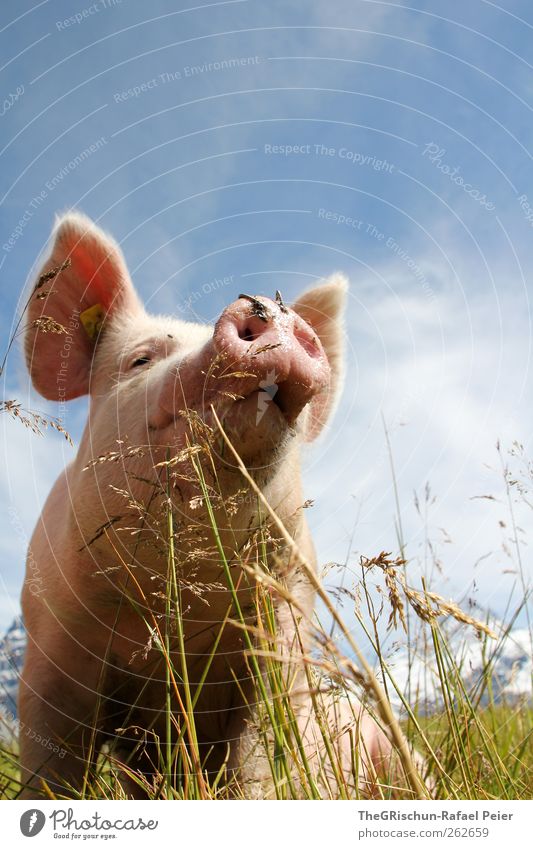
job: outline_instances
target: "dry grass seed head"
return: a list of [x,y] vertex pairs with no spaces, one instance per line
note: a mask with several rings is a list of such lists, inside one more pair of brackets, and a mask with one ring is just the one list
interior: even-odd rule
[[6,412],[14,418],[18,420],[35,434],[40,436],[44,435],[43,431],[50,428],[63,435],[70,445],[73,445],[73,441],[68,433],[61,423],[60,419],[53,417],[47,417],[35,412],[24,409],[18,401],[14,400],[8,400],[4,401],[0,401],[0,411]]
[[495,633],[484,623],[467,614],[453,601],[448,601],[438,594],[427,590],[419,591],[409,587],[404,574],[398,571],[399,567],[405,566],[406,561],[400,557],[392,558],[390,552],[382,552],[376,557],[372,558],[360,557],[360,564],[367,569],[377,567],[385,573],[385,581],[392,610],[389,619],[389,628],[397,626],[398,617],[405,631],[406,630],[405,607],[401,595],[402,591],[412,608],[420,619],[432,625],[439,616],[451,616],[457,621],[472,627],[479,633],[484,633],[491,637],[496,638]]
[[63,325],[58,322],[51,316],[41,316],[31,322],[31,327],[35,328],[42,333],[51,333],[60,334],[67,333],[67,329]]
[[63,263],[58,266],[54,267],[40,276],[34,288],[36,290],[40,289],[44,284],[54,279],[62,272],[71,266],[71,258],[67,258]]
[[145,455],[146,451],[146,446],[138,446],[126,448],[122,448],[123,440],[116,440],[118,446],[119,444],[119,449],[115,451],[108,451],[90,460],[82,470],[85,471],[97,465],[108,462],[118,462],[133,457],[141,457]]

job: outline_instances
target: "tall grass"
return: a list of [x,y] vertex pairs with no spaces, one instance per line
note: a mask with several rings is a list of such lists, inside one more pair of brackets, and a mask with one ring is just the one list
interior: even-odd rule
[[[53,798],[124,798],[134,785],[152,799],[217,799],[246,797],[250,792],[240,773],[230,772],[226,758],[216,772],[208,771],[206,753],[199,745],[195,710],[223,635],[228,629],[239,629],[253,687],[242,694],[250,703],[250,718],[257,727],[254,765],[261,764],[264,795],[278,799],[365,798],[530,799],[533,781],[532,710],[528,703],[503,703],[494,691],[492,669],[509,636],[505,625],[495,635],[489,625],[432,592],[424,580],[417,589],[407,583],[404,545],[396,558],[383,552],[375,558],[361,558],[358,585],[343,592],[367,644],[358,644],[333,595],[326,590],[249,473],[218,423],[228,451],[232,452],[247,490],[253,493],[263,520],[253,544],[234,569],[235,551],[228,552],[219,529],[220,502],[206,482],[206,465],[213,462],[204,438],[189,444],[187,454],[198,484],[230,602],[199,681],[190,680],[182,603],[182,570],[176,550],[176,527],[168,481],[161,529],[167,554],[164,616],[153,615],[134,570],[116,551],[119,566],[130,575],[129,599],[143,618],[150,647],[161,654],[166,676],[165,731],[158,738],[152,729],[136,729],[139,750],[150,739],[150,780],[115,755],[112,745],[100,755],[95,768],[88,763],[83,791],[71,787],[48,793]],[[365,757],[365,738],[359,735],[359,714],[354,709],[351,723],[352,763],[347,771],[332,714],[337,706],[349,704],[356,693],[395,746],[398,764],[387,774],[369,773],[361,780],[360,760]],[[330,635],[330,623],[322,624],[316,616],[306,622],[300,602],[290,592],[266,549],[275,537],[287,550],[315,589],[336,630],[335,641]],[[484,659],[482,671],[474,680],[459,658],[456,638],[449,640],[449,622],[478,633]],[[394,663],[382,646],[383,620],[388,610],[389,628],[409,632],[408,681],[396,681]],[[15,799],[20,790],[15,740],[0,749],[0,795]],[[306,747],[298,717],[302,668],[319,737],[312,752]],[[282,599],[291,612],[298,639],[290,648],[279,642],[275,599]],[[434,694],[429,706],[419,684],[410,675],[422,657],[432,676]],[[253,590],[254,614],[241,608],[240,591],[244,585]],[[370,581],[381,583],[381,606],[378,610]],[[312,636],[310,647],[304,646],[303,632]]]

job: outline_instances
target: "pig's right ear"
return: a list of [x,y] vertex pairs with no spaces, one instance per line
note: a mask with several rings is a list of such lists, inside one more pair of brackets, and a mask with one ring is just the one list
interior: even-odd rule
[[26,360],[33,384],[39,393],[49,400],[67,400],[88,393],[92,360],[100,332],[104,332],[107,319],[118,311],[130,313],[140,311],[142,307],[133,287],[123,256],[117,244],[88,218],[80,213],[70,213],[57,220],[52,236],[53,244],[51,254],[42,268],[28,304],[25,334],[25,348]]
[[305,431],[305,440],[310,441],[318,435],[331,415],[338,401],[344,373],[344,333],[343,320],[348,290],[348,281],[341,273],[336,273],[306,292],[292,305],[292,309],[302,317],[313,329],[319,338],[329,361],[331,372],[330,384],[327,390],[317,395],[310,403]]

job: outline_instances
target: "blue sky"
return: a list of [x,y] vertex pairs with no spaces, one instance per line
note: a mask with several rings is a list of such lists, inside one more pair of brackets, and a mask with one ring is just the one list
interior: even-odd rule
[[[416,0],[408,5],[370,0],[302,0],[298,2],[248,0],[203,4],[169,2],[24,0],[0,11],[0,42],[2,46],[0,306],[1,335],[6,345],[22,303],[22,292],[46,244],[55,212],[78,206],[114,234],[122,246],[135,283],[150,309],[211,322],[243,290],[271,295],[278,287],[288,302],[315,279],[341,269],[351,280],[346,324],[348,364],[343,400],[328,432],[304,454],[306,495],[316,501],[308,513],[320,560],[357,563],[358,555],[396,549],[395,496],[383,426],[387,422],[394,457],[402,523],[413,583],[429,558],[427,534],[443,566],[434,576],[433,588],[459,599],[466,593],[501,615],[518,580],[509,511],[495,442],[501,440],[503,462],[518,465],[507,453],[515,439],[531,450],[532,413],[530,299],[533,255],[532,52],[533,17],[528,2],[452,2],[444,6]],[[0,420],[2,438],[0,627],[16,614],[28,539],[51,483],[74,452],[54,433],[38,439],[4,414]],[[54,407],[31,393],[19,349],[14,349],[3,377],[2,395],[53,415]],[[514,493],[511,499],[527,569],[530,511]],[[82,399],[70,405],[64,424],[78,440],[87,411]],[[428,516],[421,517],[414,506],[414,491],[423,502],[426,483],[432,488]]]

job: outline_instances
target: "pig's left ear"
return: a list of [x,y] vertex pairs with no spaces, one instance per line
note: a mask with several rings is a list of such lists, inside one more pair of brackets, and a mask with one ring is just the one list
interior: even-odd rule
[[70,213],[57,220],[52,236],[51,252],[41,271],[28,303],[25,337],[26,360],[33,384],[42,395],[51,400],[68,400],[89,392],[92,362],[100,334],[113,315],[138,312],[143,309],[133,287],[121,250],[115,241],[81,213]]
[[292,309],[302,317],[313,329],[319,338],[329,361],[331,372],[331,379],[328,389],[311,400],[305,431],[306,440],[310,441],[318,435],[334,409],[340,393],[344,372],[344,340],[343,319],[348,288],[348,280],[338,272],[306,292],[292,305]]

